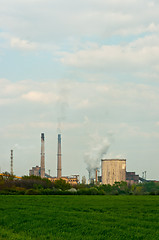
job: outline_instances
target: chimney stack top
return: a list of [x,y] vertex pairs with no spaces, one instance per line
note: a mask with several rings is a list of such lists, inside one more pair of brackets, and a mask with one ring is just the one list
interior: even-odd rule
[[41,133],[41,139],[44,140],[44,133]]

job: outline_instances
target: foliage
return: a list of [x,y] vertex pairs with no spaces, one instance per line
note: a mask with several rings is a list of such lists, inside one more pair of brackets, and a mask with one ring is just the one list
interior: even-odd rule
[[56,180],[53,185],[56,189],[67,190],[71,188],[71,186],[68,182],[67,184],[66,181],[62,179],[58,179],[60,180]]
[[52,182],[48,179],[46,178],[42,178],[39,176],[23,176],[22,179],[15,180],[15,185],[19,187],[22,187],[28,189],[40,189],[44,188],[44,189],[48,188],[52,188],[53,186]]
[[[131,195],[159,195],[159,182],[147,182],[131,185],[127,185],[127,183],[122,181],[123,182],[117,182],[112,185],[114,186],[108,185],[83,184],[79,184],[72,186],[64,180],[60,179],[53,182],[46,178],[42,178],[38,176],[24,176],[20,179],[16,179],[12,176],[10,177],[7,172],[5,176],[0,175],[0,194],[11,194],[9,195],[22,194],[22,195],[26,194],[45,195],[126,195],[124,194]],[[75,191],[67,191],[73,187]]]
[[33,189],[29,189],[25,191],[25,194],[28,195],[38,195],[40,192],[37,190]]

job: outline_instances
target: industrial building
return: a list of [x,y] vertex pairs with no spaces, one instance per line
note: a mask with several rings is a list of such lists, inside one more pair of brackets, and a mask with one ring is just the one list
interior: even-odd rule
[[[73,176],[68,177],[70,176],[63,176],[59,179],[65,180],[67,184],[68,183],[72,185],[75,185],[79,183],[79,175],[71,175]],[[52,182],[54,182],[60,178],[54,177],[50,177],[52,176],[48,177],[48,179]]]
[[37,166],[35,167],[31,167],[33,168],[29,170],[29,176],[33,176],[31,175],[37,176],[41,176],[41,167]]
[[102,159],[102,184],[108,184],[112,185],[116,182],[126,181],[126,159]]
[[62,176],[62,170],[61,155],[62,157],[61,150],[61,134],[58,134],[58,138],[57,155],[57,177],[53,177],[49,175],[45,172],[45,146],[44,137],[44,133],[41,133],[41,153],[40,168],[39,166],[33,167],[29,171],[29,176],[33,175],[36,176],[40,176],[42,178],[47,178],[51,181],[53,182],[57,180],[62,179],[66,181],[66,183],[68,183],[72,185],[78,184],[79,182],[79,175],[66,176]]
[[44,137],[44,133],[41,133],[41,159],[40,163],[41,161],[41,166],[31,167],[33,168],[29,170],[29,176],[33,175],[36,176],[40,176],[42,178],[46,177],[45,174],[45,146]]
[[[89,175],[88,184],[108,184],[112,185],[116,182],[126,181],[128,185],[137,184],[140,182],[148,182],[152,181],[155,182],[155,180],[147,180],[146,177],[146,171],[143,172],[143,176],[141,177],[133,172],[126,172],[126,159],[102,159],[101,162],[101,176],[98,176],[99,168],[87,168]],[[58,134],[57,155],[57,176],[53,177],[46,173],[45,170],[45,142],[44,133],[41,133],[41,149],[40,166],[38,166],[32,167],[29,171],[29,176],[39,176],[42,178],[47,178],[51,181],[53,182],[59,179],[65,180],[67,184],[68,183],[72,185],[78,184],[79,182],[79,175],[63,176],[62,175],[61,148],[61,134]],[[13,175],[13,150],[11,150],[11,155],[10,159],[11,159],[10,165],[11,169],[10,170],[10,174]],[[15,176],[15,177],[20,179],[22,177],[19,177]]]
[[137,184],[139,183],[139,175],[136,175],[135,172],[126,172],[126,183],[127,181],[128,185]]
[[90,169],[87,168],[89,174],[88,183],[89,184],[97,184],[98,181],[99,183],[99,179],[97,178],[99,178],[98,174],[99,170],[98,168],[94,168]]

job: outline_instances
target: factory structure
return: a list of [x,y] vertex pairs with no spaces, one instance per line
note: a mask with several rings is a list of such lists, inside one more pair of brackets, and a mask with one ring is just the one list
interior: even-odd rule
[[112,185],[116,182],[126,181],[126,159],[103,159],[101,160],[102,164],[102,184],[108,184]]
[[57,176],[55,177],[50,176],[50,175],[45,172],[45,144],[44,133],[41,133],[41,158],[40,165],[42,166],[36,166],[29,170],[29,175],[40,176],[42,178],[47,178],[51,181],[53,182],[57,180],[62,179],[66,181],[66,183],[68,183],[72,185],[75,185],[79,183],[79,175],[66,176],[62,176],[62,168],[61,155],[62,157],[61,150],[61,134],[58,134],[57,154]]
[[109,184],[112,185],[117,182],[121,182],[122,181],[127,182],[128,185],[137,184],[140,182],[138,181],[146,181],[146,179],[140,178],[139,175],[136,175],[135,172],[127,172],[126,169],[126,159],[101,159],[101,176],[98,176],[99,169],[93,169],[89,170],[89,183]]
[[[126,169],[126,159],[101,159],[101,175],[99,175],[100,170],[98,169],[100,168],[87,168],[89,174],[88,183],[89,184],[93,183],[94,184],[108,184],[112,185],[117,182],[121,182],[122,181],[127,182],[128,185],[137,184],[140,182],[146,182],[151,180],[146,180],[146,172],[147,171],[143,172],[143,176],[141,177],[133,172],[127,172]],[[38,166],[32,167],[29,171],[29,176],[39,176],[42,178],[47,178],[51,181],[54,182],[57,180],[62,179],[66,181],[66,183],[68,183],[72,185],[75,185],[79,183],[79,175],[63,176],[62,173],[62,164],[61,143],[61,134],[58,134],[57,145],[57,176],[50,176],[52,175],[46,173],[45,168],[45,140],[44,133],[41,133],[41,149],[40,166]],[[13,175],[13,150],[11,150],[10,163],[10,174]],[[16,178],[22,178],[17,176],[16,176]],[[2,174],[0,173],[0,175],[4,175]]]
[[[93,169],[89,169],[89,176],[88,183],[103,184],[108,184],[112,185],[116,182],[120,182],[122,181],[126,182],[130,185],[139,183],[139,179],[141,181],[145,179],[140,178],[139,175],[136,175],[135,172],[126,172],[126,159],[101,159],[101,176],[98,176],[99,169],[97,168]],[[41,153],[40,166],[36,166],[29,170],[29,175],[39,176],[42,178],[47,178],[51,181],[53,182],[59,179],[63,179],[64,180],[68,183],[72,185],[75,185],[79,183],[79,175],[63,176],[62,173],[62,161],[61,156],[62,158],[61,149],[61,134],[58,134],[57,151],[57,176],[51,177],[53,176],[51,176],[45,172],[45,144],[44,133],[41,133]],[[11,166],[14,164],[12,162],[12,157],[13,153],[11,150]],[[11,171],[13,172],[13,168],[11,167]]]

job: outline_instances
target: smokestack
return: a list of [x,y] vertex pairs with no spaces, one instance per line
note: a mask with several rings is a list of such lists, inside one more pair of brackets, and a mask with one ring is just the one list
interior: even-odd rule
[[44,133],[41,133],[41,178],[44,178],[45,176],[45,155],[44,140]]
[[89,177],[89,181],[91,178],[91,172],[92,171],[88,170]]
[[11,150],[11,169],[10,174],[13,175],[13,150]]
[[58,146],[57,161],[57,178],[60,179],[62,175],[61,160],[61,134],[58,134]]
[[98,169],[96,169],[96,185],[98,181]]

